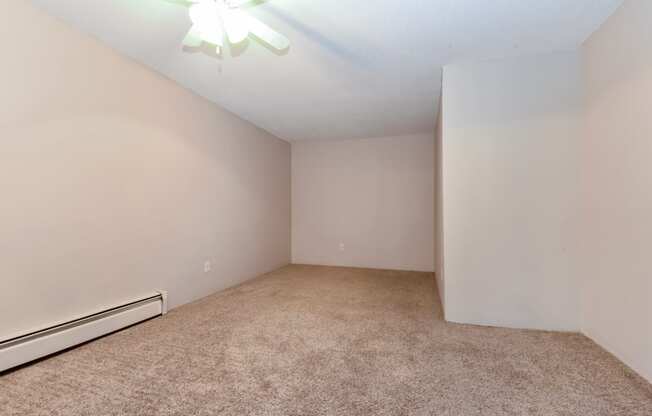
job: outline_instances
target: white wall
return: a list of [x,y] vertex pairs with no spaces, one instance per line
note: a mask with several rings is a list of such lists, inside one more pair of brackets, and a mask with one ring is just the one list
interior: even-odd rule
[[582,330],[652,382],[652,62],[652,2],[647,0],[632,0],[625,3],[584,45],[583,52],[587,92],[586,130],[583,145],[583,227],[585,264],[582,288]]
[[[71,29],[22,1],[3,2],[0,24],[6,36],[0,37],[3,58],[0,79],[0,302],[0,339],[90,312],[160,289],[168,289],[172,306],[179,305],[288,263],[290,255],[290,145],[264,132]],[[214,263],[210,274],[202,271],[206,258]]]
[[[292,144],[292,261],[297,263],[424,271],[433,271],[434,237],[433,232],[434,176],[434,142],[432,133],[412,136],[321,142],[298,142]],[[340,251],[340,243],[345,245]]]
[[443,225],[444,230],[446,318],[451,321],[487,325],[566,330],[579,330],[578,280],[573,260],[577,243],[576,221],[578,184],[579,120],[581,108],[581,74],[579,53],[567,52],[515,59],[448,66],[444,68],[443,89]]

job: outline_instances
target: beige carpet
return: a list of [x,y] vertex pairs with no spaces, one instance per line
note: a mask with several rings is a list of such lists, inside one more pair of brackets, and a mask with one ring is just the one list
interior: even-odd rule
[[582,335],[463,326],[443,322],[432,274],[302,266],[290,266],[173,311],[163,318],[152,320],[0,377],[0,415],[477,415],[599,415],[652,416],[652,387],[620,364],[617,360]]

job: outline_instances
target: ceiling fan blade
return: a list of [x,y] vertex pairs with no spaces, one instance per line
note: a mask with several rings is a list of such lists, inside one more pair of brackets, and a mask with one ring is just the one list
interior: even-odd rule
[[222,11],[222,20],[224,27],[224,29],[231,44],[236,44],[245,40],[249,34],[248,19],[245,13],[238,9],[224,8]]
[[282,51],[290,47],[290,43],[289,39],[274,30],[259,20],[250,16],[246,16],[248,28],[252,35],[276,49]]

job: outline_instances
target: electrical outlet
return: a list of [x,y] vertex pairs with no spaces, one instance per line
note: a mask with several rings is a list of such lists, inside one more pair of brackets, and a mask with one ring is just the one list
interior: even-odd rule
[[340,242],[339,245],[339,249],[340,251],[344,251],[345,247],[344,243],[342,242]]
[[207,260],[207,261],[204,262],[204,272],[207,273],[211,271],[211,262]]

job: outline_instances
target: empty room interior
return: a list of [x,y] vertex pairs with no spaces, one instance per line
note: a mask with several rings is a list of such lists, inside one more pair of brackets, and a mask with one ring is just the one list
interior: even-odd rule
[[17,0],[2,2],[0,16],[3,51],[0,94],[0,416],[259,415],[413,415],[652,416],[652,0],[398,0],[354,1],[316,0]]

